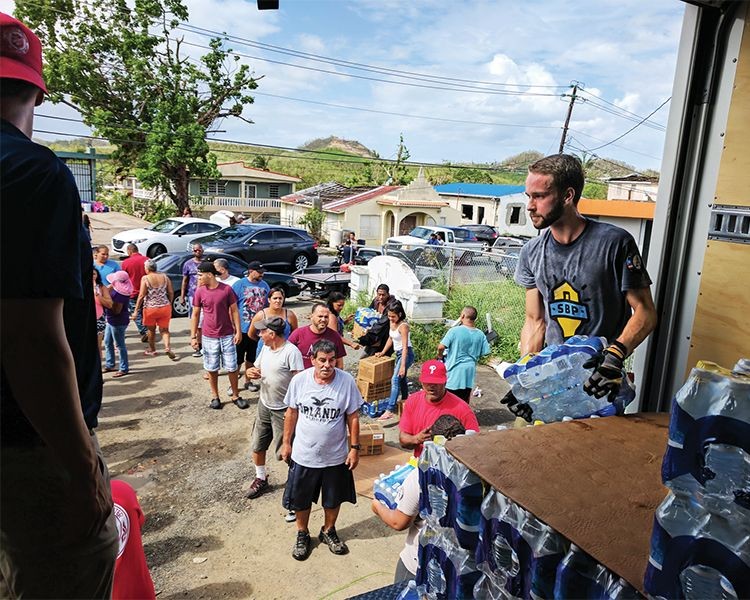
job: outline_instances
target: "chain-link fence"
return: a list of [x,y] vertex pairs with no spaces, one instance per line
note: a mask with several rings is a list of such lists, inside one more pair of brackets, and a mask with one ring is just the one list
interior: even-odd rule
[[389,243],[383,247],[384,253],[400,259],[410,267],[424,288],[434,289],[449,298],[444,308],[444,316],[452,320],[459,316],[462,308],[467,305],[474,306],[479,314],[477,325],[485,330],[489,329],[486,321],[489,314],[492,329],[500,336],[493,346],[496,355],[506,360],[515,360],[518,356],[518,343],[525,318],[525,289],[514,282],[514,275],[519,255],[514,251],[498,252],[466,249],[448,246],[410,245]]

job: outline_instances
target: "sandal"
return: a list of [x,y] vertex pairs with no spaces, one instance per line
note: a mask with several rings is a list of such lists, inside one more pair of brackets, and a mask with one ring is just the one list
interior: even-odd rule
[[127,372],[117,371],[113,376],[113,378],[118,378],[126,376],[128,374]]
[[113,367],[112,368],[106,367],[105,366],[102,370],[103,373],[115,372],[117,369]]
[[176,357],[175,353],[170,349],[168,347],[165,351],[165,354],[172,360],[174,360]]
[[146,356],[151,356],[151,357],[159,355],[158,354],[158,352],[154,350],[147,350],[142,353]]
[[386,421],[395,418],[396,416],[395,414],[388,410],[387,410],[376,420],[381,421]]

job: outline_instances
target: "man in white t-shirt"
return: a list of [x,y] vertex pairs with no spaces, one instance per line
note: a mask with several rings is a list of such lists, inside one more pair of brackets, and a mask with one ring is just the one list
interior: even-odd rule
[[[424,523],[419,515],[419,499],[420,495],[419,474],[419,469],[415,468],[406,478],[397,494],[397,505],[394,510],[374,498],[371,507],[374,513],[386,524],[397,531],[408,529],[405,545],[399,556],[394,579],[394,583],[415,578],[418,566],[419,535]],[[448,439],[464,433],[465,429],[461,422],[455,416],[445,414],[437,418],[430,429],[434,436],[442,436]]]
[[[282,459],[289,462],[289,472],[282,503],[287,510],[296,511],[297,537],[291,556],[298,560],[304,560],[309,556],[311,539],[308,528],[311,506],[320,496],[324,512],[324,524],[318,536],[334,554],[347,554],[348,548],[338,537],[335,526],[341,504],[345,502],[356,503],[353,472],[359,462],[359,412],[363,399],[352,376],[336,367],[336,345],[325,338],[313,343],[311,350],[312,367],[292,378],[284,401],[288,407],[284,422],[284,436],[281,452]],[[347,448],[347,428],[350,444]]]
[[229,264],[227,260],[223,258],[216,258],[213,262],[214,266],[218,273],[217,282],[229,285],[231,288],[235,283],[239,281],[239,278],[233,275],[229,271]]
[[273,441],[275,441],[274,453],[279,461],[284,427],[284,418],[287,407],[284,401],[292,377],[304,369],[302,355],[298,348],[284,339],[285,323],[280,317],[257,321],[255,328],[263,342],[263,346],[252,367],[246,370],[247,379],[260,379],[260,397],[257,414],[252,433],[252,457],[255,467],[256,475],[245,496],[250,499],[256,498],[269,488],[266,469],[266,453]]

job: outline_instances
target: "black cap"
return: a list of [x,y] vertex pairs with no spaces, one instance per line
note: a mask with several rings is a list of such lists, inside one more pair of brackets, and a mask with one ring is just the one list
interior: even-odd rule
[[254,270],[256,271],[261,272],[265,271],[265,267],[260,261],[254,260],[248,264],[248,270]]
[[256,330],[261,331],[261,330],[268,329],[279,335],[283,334],[285,327],[285,323],[281,318],[277,317],[271,317],[273,318],[260,320],[259,322],[254,325]]
[[197,271],[203,273],[211,273],[217,276],[218,272],[212,262],[208,261],[202,261],[198,266]]

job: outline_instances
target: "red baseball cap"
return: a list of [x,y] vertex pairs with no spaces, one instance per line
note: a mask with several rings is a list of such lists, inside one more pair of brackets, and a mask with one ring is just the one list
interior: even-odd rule
[[447,381],[447,374],[445,365],[443,362],[436,360],[428,360],[422,366],[419,381],[423,383],[445,384]]
[[0,12],[0,78],[21,80],[32,84],[47,93],[46,86],[42,77],[42,49],[40,40],[28,27],[10,15]]

